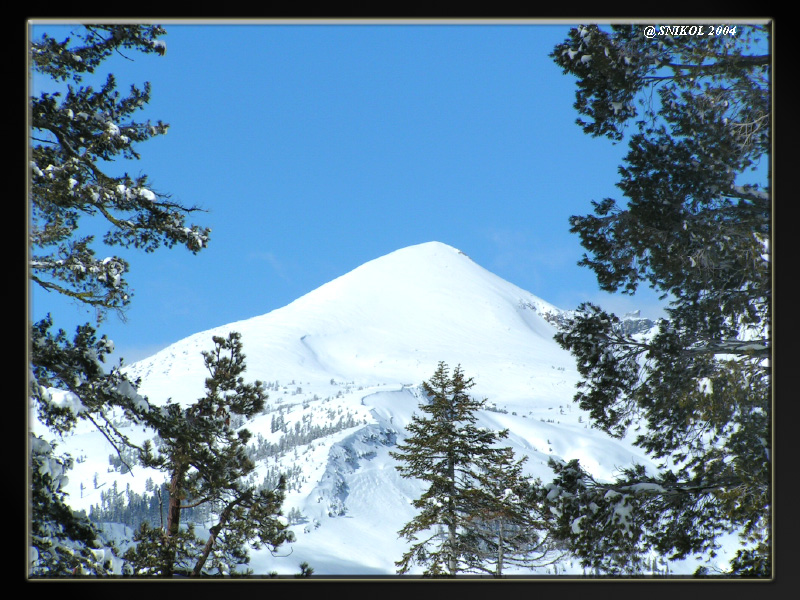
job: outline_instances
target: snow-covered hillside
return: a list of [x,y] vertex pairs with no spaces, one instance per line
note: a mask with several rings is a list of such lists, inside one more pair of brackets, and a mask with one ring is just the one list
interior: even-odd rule
[[144,379],[142,392],[153,397],[164,394],[192,398],[202,393],[200,350],[209,348],[211,335],[223,335],[232,330],[241,331],[251,375],[266,380],[328,382],[331,378],[371,385],[393,382],[417,384],[432,374],[439,360],[461,365],[476,381],[478,394],[484,389],[498,394],[500,385],[511,393],[531,394],[531,388],[543,390],[560,378],[551,373],[536,385],[526,385],[523,392],[517,379],[506,373],[525,372],[531,381],[542,364],[567,369],[573,365],[570,356],[557,349],[552,339],[553,329],[541,316],[557,309],[529,293],[495,276],[452,247],[434,242],[406,248],[367,263],[309,293],[285,307],[259,317],[198,333],[131,367],[131,372]]
[[[418,385],[433,374],[439,361],[458,366],[475,381],[474,394],[488,399],[487,409],[480,414],[478,426],[511,430],[507,442],[519,456],[528,455],[527,472],[546,481],[551,477],[547,458],[577,459],[599,479],[611,479],[616,468],[636,462],[655,469],[649,460],[626,440],[614,440],[591,428],[587,415],[571,402],[578,376],[571,356],[553,341],[554,328],[544,317],[559,314],[559,309],[487,271],[458,250],[436,241],[403,249],[367,263],[279,309],[254,318],[195,334],[128,368],[129,375],[142,378],[140,392],[156,404],[166,401],[191,402],[203,395],[205,373],[201,352],[212,347],[211,336],[240,331],[248,364],[247,378],[266,382],[270,396],[264,412],[244,425],[252,431],[258,466],[256,484],[287,472],[290,487],[284,507],[297,539],[274,556],[265,551],[251,552],[254,573],[297,573],[299,563],[307,561],[317,575],[391,575],[407,544],[396,533],[415,513],[410,501],[422,491],[419,483],[400,478],[389,452],[405,434],[404,429],[421,400]],[[117,487],[143,493],[147,478],[164,479],[139,467],[123,475],[108,465],[113,450],[97,433],[86,427],[58,445],[78,459],[67,487],[73,507],[87,509],[117,480]],[[577,561],[564,561],[557,572],[582,573]],[[671,572],[693,572],[695,565],[670,565]],[[133,438],[143,440],[149,432],[129,431]]]

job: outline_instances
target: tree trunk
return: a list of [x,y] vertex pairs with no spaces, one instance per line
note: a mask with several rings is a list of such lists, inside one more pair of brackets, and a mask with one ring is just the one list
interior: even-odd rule
[[171,577],[174,575],[175,559],[175,549],[173,539],[179,533],[181,510],[181,502],[182,482],[186,469],[183,465],[179,465],[173,471],[169,489],[169,499],[167,519],[166,538],[167,551],[165,554],[165,563],[162,570],[162,577]]
[[196,577],[200,575],[218,535],[224,524],[221,516],[220,522],[209,530],[210,535],[204,547],[201,555],[196,563],[191,576]]
[[455,458],[451,455],[448,460],[448,477],[451,488],[449,493],[448,506],[448,511],[450,514],[450,522],[448,525],[448,542],[449,546],[448,559],[448,566],[451,576],[455,576],[457,572],[457,560],[456,541],[457,527],[455,503]]
[[199,558],[196,563],[191,576],[199,576],[215,543],[217,536],[226,523],[230,515],[230,510],[233,505],[228,505],[221,515],[218,523],[209,530],[210,535]]
[[240,496],[228,504],[220,514],[219,522],[209,530],[210,535],[203,549],[202,553],[193,570],[192,576],[199,576],[203,568],[219,534],[222,529],[227,523],[230,518],[233,509],[235,505],[240,503],[249,496],[249,492]]
[[501,517],[498,525],[499,529],[498,538],[498,559],[496,573],[496,577],[502,577],[503,562],[504,554],[504,540],[503,521]]

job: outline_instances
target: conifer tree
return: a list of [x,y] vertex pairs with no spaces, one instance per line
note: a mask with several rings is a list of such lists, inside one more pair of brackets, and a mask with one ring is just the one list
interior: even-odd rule
[[613,436],[623,436],[633,425],[642,431],[634,441],[663,466],[657,474],[638,467],[624,468],[616,482],[596,482],[578,463],[554,466],[557,477],[547,495],[562,534],[587,566],[612,572],[621,568],[616,556],[630,556],[652,548],[674,560],[700,553],[713,558],[718,536],[733,527],[742,533],[742,553],[731,565],[731,574],[771,575],[772,408],[770,374],[771,340],[771,197],[768,167],[771,129],[771,55],[769,26],[722,26],[703,35],[681,35],[678,28],[614,25],[608,31],[593,25],[574,28],[550,56],[564,71],[577,77],[576,110],[589,121],[577,120],[586,133],[622,141],[630,124],[634,125],[618,186],[628,202],[622,207],[611,197],[594,203],[594,215],[570,217],[571,231],[579,235],[587,252],[579,264],[592,268],[603,291],[633,294],[644,281],[668,299],[667,316],[650,336],[630,334],[617,317],[588,302],[559,324],[558,342],[574,354],[582,378],[575,400],[590,413],[595,425]]
[[[130,58],[133,53],[164,55],[166,46],[160,39],[166,31],[158,25],[77,25],[67,39],[56,39],[46,33],[29,43],[31,77],[47,80],[46,91],[29,97],[29,280],[38,290],[62,295],[94,310],[99,324],[109,312],[123,316],[132,294],[124,278],[129,264],[118,256],[96,257],[93,237],[80,230],[86,220],[102,221],[108,229],[103,238],[104,245],[151,250],[182,244],[195,254],[208,244],[209,229],[185,223],[187,215],[199,209],[174,202],[168,195],[152,190],[146,176],[108,175],[105,163],[119,159],[138,159],[136,144],[165,133],[168,126],[162,122],[136,121],[132,116],[150,100],[150,85],[131,86],[129,95],[121,95],[111,73],[100,86],[83,85],[84,78],[97,72],[102,62],[116,52]],[[130,442],[109,416],[112,409],[122,409],[129,418],[138,421],[150,410],[147,401],[136,394],[136,382],[129,381],[116,366],[106,372],[105,361],[114,344],[89,324],[79,326],[71,338],[62,328],[55,331],[49,314],[30,325],[29,392],[33,408],[53,435],[69,432],[79,420],[88,420],[119,450]],[[31,505],[33,573],[41,576],[61,574],[73,561],[57,567],[51,558],[85,554],[91,523],[68,509],[62,489],[36,471],[57,463],[68,469],[72,459],[52,455],[53,444],[31,433]],[[55,401],[50,387],[68,392],[64,401]],[[46,554],[50,557],[46,570],[36,563]],[[61,532],[41,538],[37,532]],[[96,570],[87,562],[83,572]]]
[[[230,422],[234,414],[249,419],[262,410],[267,397],[262,382],[245,383],[242,373],[247,369],[240,334],[232,331],[227,338],[213,336],[214,349],[203,353],[205,365],[210,374],[205,383],[207,395],[185,408],[169,401],[160,411],[151,411],[147,421],[161,440],[156,452],[149,443],[143,448],[142,461],[145,466],[161,469],[168,474],[168,496],[167,521],[163,530],[144,525],[137,534],[138,547],[126,554],[136,574],[170,577],[176,574],[198,576],[212,574],[233,574],[237,566],[249,562],[246,544],[265,545],[273,550],[283,543],[292,539],[292,534],[280,517],[286,482],[281,478],[276,489],[257,489],[246,481],[256,468],[246,451],[251,434],[246,428],[235,429]],[[197,539],[192,528],[181,528],[181,511],[205,505],[211,507],[216,520],[204,542]]]
[[[474,383],[465,377],[459,365],[450,376],[448,366],[441,361],[432,378],[421,385],[429,401],[419,406],[425,417],[414,414],[407,428],[408,436],[390,455],[402,463],[396,467],[404,478],[415,478],[427,483],[429,487],[412,503],[421,512],[399,531],[399,535],[414,543],[397,563],[399,575],[405,573],[415,564],[425,566],[425,576],[439,577],[486,570],[484,564],[506,548],[510,538],[502,539],[488,532],[487,523],[511,523],[515,526],[529,525],[528,508],[512,501],[510,496],[527,493],[527,481],[520,473],[521,461],[514,461],[511,448],[498,448],[495,443],[507,437],[508,430],[497,432],[476,426],[477,413],[485,404],[486,400],[475,400],[467,393]],[[501,558],[489,572],[502,574]]]

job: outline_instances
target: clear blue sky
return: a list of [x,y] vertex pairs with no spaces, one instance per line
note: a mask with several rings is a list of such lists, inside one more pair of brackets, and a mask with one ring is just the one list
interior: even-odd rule
[[[152,100],[140,117],[170,123],[169,133],[138,146],[142,160],[108,166],[111,172],[148,173],[153,188],[187,205],[203,207],[191,221],[212,228],[211,246],[196,256],[181,248],[121,253],[132,265],[127,278],[135,294],[124,324],[112,314],[101,327],[128,364],[198,331],[267,313],[370,260],[406,246],[436,240],[457,247],[487,269],[565,310],[589,299],[618,312],[640,308],[644,316],[660,317],[655,293],[613,297],[599,291],[592,272],[576,265],[583,252],[578,237],[569,233],[568,216],[591,213],[590,201],[622,196],[615,184],[626,145],[586,136],[575,123],[574,78],[563,74],[547,55],[567,34],[570,25],[518,21],[507,24],[210,24],[165,23],[167,55],[117,57],[103,64],[102,73],[113,72],[123,94],[130,84],[152,83]],[[51,311],[57,325],[69,331],[94,315],[56,296],[31,289],[31,318],[38,319]],[[98,256],[120,253],[99,247]],[[33,26],[32,35],[38,38],[43,26]]]

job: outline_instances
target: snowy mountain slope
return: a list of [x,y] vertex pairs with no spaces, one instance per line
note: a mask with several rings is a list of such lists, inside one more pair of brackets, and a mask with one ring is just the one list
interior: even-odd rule
[[433,242],[400,250],[365,264],[307,294],[287,306],[255,318],[196,334],[129,368],[132,374],[144,377],[142,392],[149,396],[180,391],[191,390],[190,398],[202,392],[200,351],[209,347],[211,335],[223,335],[231,330],[241,331],[251,377],[269,380],[351,380],[366,384],[396,381],[416,384],[430,376],[440,360],[461,365],[479,384],[496,391],[509,368],[532,371],[534,364],[570,368],[573,361],[552,342],[553,329],[540,315],[558,310],[531,294],[495,276],[452,247]]
[[[288,475],[289,487],[284,510],[298,539],[274,556],[263,550],[251,552],[254,573],[297,573],[300,562],[307,561],[318,575],[391,575],[407,545],[395,533],[415,515],[410,502],[421,493],[420,482],[400,478],[389,452],[405,435],[405,428],[422,399],[418,385],[433,374],[439,361],[460,366],[475,382],[474,395],[488,398],[487,409],[480,413],[478,426],[511,430],[507,442],[519,456],[528,456],[527,472],[546,481],[552,476],[546,464],[550,456],[569,460],[577,457],[598,479],[611,479],[617,467],[637,462],[655,470],[655,466],[626,440],[613,440],[588,426],[588,416],[572,403],[577,374],[572,357],[553,341],[554,329],[543,316],[560,314],[559,309],[487,271],[459,251],[444,244],[433,242],[402,249],[367,263],[273,312],[189,336],[147,359],[127,367],[131,376],[142,378],[140,392],[156,405],[168,399],[188,403],[202,396],[205,376],[201,352],[212,347],[211,336],[240,331],[248,364],[247,378],[265,381],[270,396],[265,411],[244,425],[253,433],[253,450],[258,469],[254,483],[272,482],[280,472]],[[135,466],[132,473],[122,474],[109,468],[110,447],[92,430],[82,430],[59,448],[86,459],[76,464],[67,490],[76,509],[99,503],[99,491],[114,485],[142,493],[148,476],[158,481],[164,477]],[[580,573],[576,563],[564,562],[558,571]],[[132,432],[132,437],[146,437],[148,432]]]

